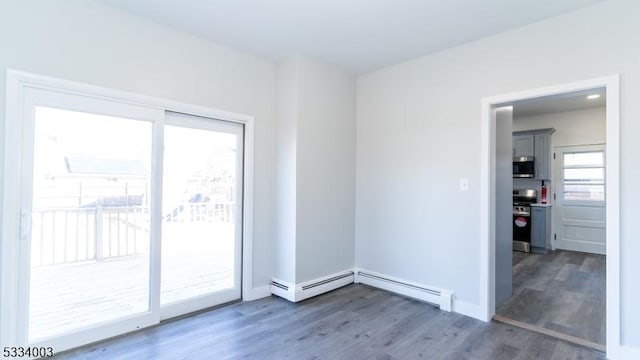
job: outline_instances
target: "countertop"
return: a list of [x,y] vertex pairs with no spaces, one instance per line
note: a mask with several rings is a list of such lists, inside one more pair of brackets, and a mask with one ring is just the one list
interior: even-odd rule
[[534,203],[530,205],[533,207],[551,207],[551,204],[547,203],[547,204],[538,203]]

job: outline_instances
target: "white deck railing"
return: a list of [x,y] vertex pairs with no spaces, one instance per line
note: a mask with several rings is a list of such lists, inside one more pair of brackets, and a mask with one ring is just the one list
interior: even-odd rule
[[225,223],[234,223],[233,213],[235,202],[227,201],[222,202],[194,203],[183,204],[178,206],[171,212],[164,217],[164,221],[171,222],[202,222],[221,221]]
[[[98,207],[92,208],[58,208],[36,209],[32,213],[31,262],[32,267],[72,263],[84,261],[97,261],[142,253],[148,251],[149,241],[149,208],[141,206],[115,207]],[[226,202],[200,203],[189,203],[178,206],[174,211],[164,215],[164,222],[214,222],[234,223],[234,202]]]

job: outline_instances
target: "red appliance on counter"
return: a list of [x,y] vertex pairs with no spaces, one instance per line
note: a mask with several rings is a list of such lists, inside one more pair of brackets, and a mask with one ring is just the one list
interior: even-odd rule
[[544,180],[542,183],[541,190],[541,197],[540,202],[543,204],[547,204],[547,188],[544,184]]

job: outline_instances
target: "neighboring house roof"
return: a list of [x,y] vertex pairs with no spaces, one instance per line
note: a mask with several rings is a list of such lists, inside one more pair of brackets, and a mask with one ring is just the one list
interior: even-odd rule
[[67,170],[70,174],[90,174],[113,175],[125,175],[142,176],[147,174],[147,169],[142,161],[129,159],[101,158],[95,158],[79,156],[65,156],[65,163]]

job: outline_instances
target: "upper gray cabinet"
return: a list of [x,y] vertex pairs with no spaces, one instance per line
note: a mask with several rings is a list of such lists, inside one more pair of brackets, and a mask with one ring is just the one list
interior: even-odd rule
[[556,130],[552,128],[513,132],[513,157],[529,156],[533,156],[535,164],[534,179],[545,180],[550,180],[551,176],[550,168],[551,166],[551,134]]
[[550,165],[551,161],[550,157],[551,152],[550,143],[550,134],[544,133],[540,134],[534,134],[534,152],[535,178],[543,180],[550,180]]
[[533,134],[527,134],[523,135],[513,135],[513,157],[530,156],[534,156],[534,138]]

